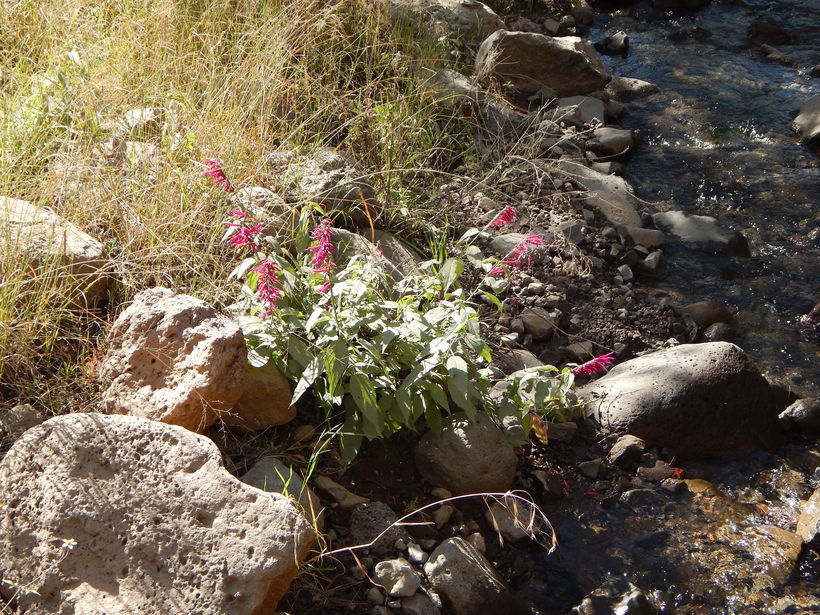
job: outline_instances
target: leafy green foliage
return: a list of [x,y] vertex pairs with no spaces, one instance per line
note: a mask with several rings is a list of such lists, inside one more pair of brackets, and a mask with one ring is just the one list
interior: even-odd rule
[[[342,408],[344,417],[341,442],[344,461],[351,461],[363,440],[388,436],[403,427],[415,428],[423,418],[432,428],[440,428],[443,415],[462,410],[473,419],[485,401],[489,383],[479,368],[490,363],[490,351],[479,335],[477,312],[456,285],[464,264],[452,258],[436,269],[433,262],[427,263],[425,272],[396,283],[386,278],[375,259],[356,256],[332,274],[332,285],[326,293],[317,291],[325,277],[315,273],[305,249],[308,245],[307,216],[303,216],[301,227],[287,251],[272,238],[266,238],[266,250],[243,262],[232,275],[245,278],[240,322],[248,340],[251,362],[259,366],[272,359],[295,384],[294,402],[309,393],[331,418]],[[274,260],[279,264],[282,296],[269,314],[256,295],[257,276],[252,267],[263,259]]]

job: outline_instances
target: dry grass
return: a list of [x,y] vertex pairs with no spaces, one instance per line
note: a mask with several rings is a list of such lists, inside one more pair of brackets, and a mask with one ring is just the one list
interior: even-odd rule
[[[204,0],[6,0],[0,3],[0,194],[49,207],[104,243],[118,282],[107,311],[77,312],[57,283],[59,263],[28,267],[12,249],[0,254],[0,403],[33,398],[57,412],[63,402],[53,389],[55,372],[72,378],[76,386],[84,387],[84,363],[92,357],[97,338],[112,314],[137,291],[149,285],[167,285],[220,304],[229,300],[230,289],[223,279],[236,263],[219,241],[228,200],[203,178],[197,160],[221,158],[234,184],[277,186],[281,181],[264,162],[271,153],[286,149],[306,151],[323,144],[348,149],[369,172],[389,210],[419,212],[424,202],[417,172],[457,156],[459,121],[433,112],[420,84],[425,75],[419,68],[433,68],[442,62],[443,51],[407,26],[391,25],[376,0],[235,0],[217,3]],[[167,109],[164,129],[146,146],[148,153],[132,150],[118,157],[103,147],[125,110],[158,106]]]

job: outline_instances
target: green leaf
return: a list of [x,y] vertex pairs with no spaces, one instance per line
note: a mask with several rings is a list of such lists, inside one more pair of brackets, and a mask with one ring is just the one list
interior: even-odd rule
[[323,371],[323,361],[321,356],[315,356],[310,362],[303,372],[294,390],[292,403],[295,403],[307,390],[316,380]]
[[471,420],[475,419],[476,408],[471,399],[472,387],[469,378],[468,367],[466,362],[461,356],[452,356],[446,361],[446,366],[448,374],[447,379],[447,385],[450,396],[459,408],[463,409]]
[[460,259],[450,258],[443,264],[439,273],[442,281],[442,291],[447,292],[460,277],[464,269],[464,264]]
[[[466,230],[463,234],[458,241],[460,242],[464,242],[476,236],[480,233],[480,229],[472,227]],[[473,247],[472,245],[467,247]]]
[[470,245],[464,250],[464,254],[468,261],[475,266],[479,266],[483,262],[485,258],[483,253],[478,246]]
[[489,299],[497,308],[498,312],[502,312],[502,303],[495,294],[486,291],[482,291],[483,296]]
[[288,340],[288,345],[287,350],[288,354],[289,364],[293,361],[299,365],[299,367],[304,368],[314,360],[314,355],[309,351],[307,346],[299,337],[292,335]]
[[354,373],[349,380],[349,391],[364,420],[362,427],[365,434],[371,437],[377,437],[381,435],[384,429],[384,418],[377,403],[376,394],[375,390],[369,378],[360,373]]
[[425,381],[423,385],[425,389],[430,395],[435,403],[449,412],[450,408],[446,392],[442,386],[436,382],[430,381]]

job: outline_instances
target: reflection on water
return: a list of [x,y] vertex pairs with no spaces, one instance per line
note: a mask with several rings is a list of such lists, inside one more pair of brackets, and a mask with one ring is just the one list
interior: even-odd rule
[[[804,392],[817,394],[820,371],[816,340],[801,332],[795,322],[820,299],[818,290],[820,173],[817,156],[799,143],[789,124],[801,102],[820,92],[820,79],[810,77],[808,68],[820,63],[820,2],[781,0],[738,5],[714,4],[694,16],[650,16],[647,8],[637,4],[629,17],[601,16],[589,36],[595,41],[606,31],[625,30],[630,38],[630,54],[624,58],[606,58],[613,73],[658,83],[662,93],[629,103],[623,126],[640,130],[641,145],[630,160],[628,177],[641,196],[691,213],[714,216],[745,233],[755,253],[752,259],[716,259],[671,248],[670,273],[658,286],[681,295],[681,301],[713,300],[726,303],[738,311],[739,342],[764,370],[801,387]],[[776,47],[797,62],[794,68],[764,60],[759,43],[748,38],[747,29],[754,19],[769,19],[787,31],[794,40]]]

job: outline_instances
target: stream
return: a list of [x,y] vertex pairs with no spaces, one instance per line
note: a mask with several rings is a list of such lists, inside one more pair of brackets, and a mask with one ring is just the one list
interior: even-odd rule
[[[622,124],[640,133],[640,144],[630,158],[626,175],[640,197],[687,213],[712,216],[745,234],[752,250],[752,258],[718,258],[669,246],[669,273],[655,286],[676,296],[683,303],[712,299],[735,311],[735,339],[769,376],[804,395],[818,395],[817,335],[800,329],[796,321],[817,303],[818,263],[820,259],[820,168],[817,155],[800,143],[789,122],[801,103],[820,91],[820,78],[810,76],[812,67],[820,63],[820,2],[751,0],[734,4],[713,4],[694,14],[661,14],[640,3],[618,13],[599,15],[588,36],[593,41],[620,29],[629,35],[630,47],[627,57],[603,56],[613,73],[656,83],[662,91],[646,99],[629,102]],[[773,45],[796,62],[793,67],[765,59],[759,47],[764,40],[750,38],[746,31],[756,19],[776,25],[791,38],[790,43]]]

